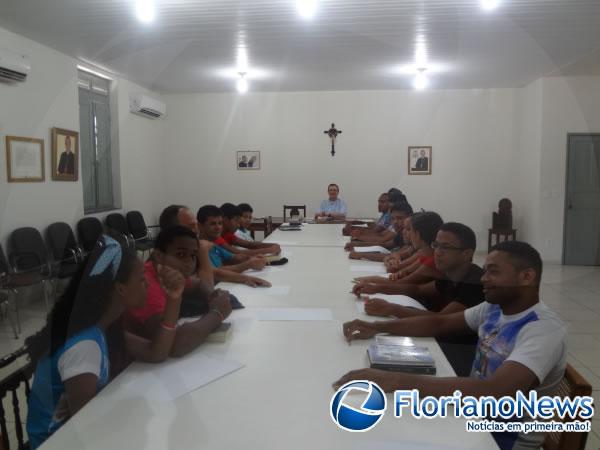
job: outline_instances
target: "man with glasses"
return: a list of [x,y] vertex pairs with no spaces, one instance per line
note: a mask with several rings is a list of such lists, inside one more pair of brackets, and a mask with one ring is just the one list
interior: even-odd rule
[[[476,248],[476,235],[467,225],[449,222],[441,226],[431,246],[434,250],[434,257],[436,268],[444,274],[444,278],[421,285],[413,285],[407,284],[394,286],[394,294],[408,295],[425,305],[430,310],[419,310],[393,304],[381,299],[370,298],[365,301],[365,313],[375,316],[393,316],[401,318],[425,315],[455,313],[477,305],[484,301],[484,297],[481,281],[484,270],[471,262]],[[448,338],[443,337],[438,339],[441,347],[458,375],[469,374],[478,337],[471,335]]]

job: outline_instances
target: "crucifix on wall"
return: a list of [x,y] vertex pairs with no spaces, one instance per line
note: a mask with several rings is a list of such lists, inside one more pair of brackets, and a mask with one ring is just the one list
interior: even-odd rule
[[338,135],[342,133],[342,131],[335,128],[335,124],[333,123],[332,122],[330,130],[325,130],[324,133],[328,135],[331,141],[331,152],[332,158],[335,154],[335,142]]

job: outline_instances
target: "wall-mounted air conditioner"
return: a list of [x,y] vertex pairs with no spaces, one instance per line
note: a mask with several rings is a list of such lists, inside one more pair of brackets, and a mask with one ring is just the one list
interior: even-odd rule
[[12,82],[14,81],[23,82],[25,81],[31,69],[30,61],[28,57],[24,55],[18,54],[8,50],[0,49],[0,80]]
[[155,119],[160,117],[166,113],[166,105],[160,101],[143,94],[130,94],[129,102],[130,110],[132,113]]

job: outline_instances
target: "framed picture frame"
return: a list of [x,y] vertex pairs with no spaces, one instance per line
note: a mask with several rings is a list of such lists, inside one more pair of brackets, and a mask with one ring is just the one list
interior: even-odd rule
[[236,157],[236,164],[237,170],[260,170],[261,166],[260,151],[238,151]]
[[408,175],[431,175],[432,171],[432,146],[408,146]]
[[44,139],[13,136],[6,136],[6,152],[7,182],[41,182],[45,181]]
[[79,156],[79,133],[74,131],[67,130],[59,128],[52,128],[51,172],[51,179],[57,181],[78,181]]

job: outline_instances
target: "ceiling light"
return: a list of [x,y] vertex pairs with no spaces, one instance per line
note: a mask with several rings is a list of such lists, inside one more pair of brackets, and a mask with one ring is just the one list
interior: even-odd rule
[[300,15],[305,19],[310,19],[314,17],[316,13],[317,8],[318,0],[297,0],[296,5],[297,3],[297,8]]
[[155,8],[152,0],[136,0],[136,15],[139,21],[146,24],[153,22],[155,17]]
[[481,6],[484,10],[490,11],[496,9],[500,2],[499,0],[480,0]]
[[238,48],[237,57],[237,67],[238,73],[242,73],[243,71],[245,74],[248,70],[249,65],[248,60],[248,53],[246,48],[244,47],[240,47]]
[[426,69],[424,68],[419,68],[417,73],[413,81],[413,87],[417,90],[425,90],[428,86],[428,80],[424,73]]
[[239,72],[239,77],[237,81],[236,86],[238,93],[243,94],[247,93],[249,89],[249,85],[248,81],[245,77],[246,73],[242,72]]

